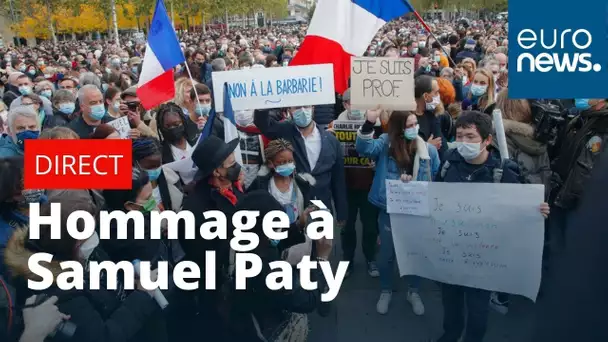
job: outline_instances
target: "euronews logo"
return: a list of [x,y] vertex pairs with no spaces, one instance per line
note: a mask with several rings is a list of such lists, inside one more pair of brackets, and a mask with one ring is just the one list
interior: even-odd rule
[[601,72],[602,66],[598,63],[592,63],[592,53],[585,51],[593,44],[593,38],[590,32],[584,29],[578,29],[574,32],[571,28],[560,31],[556,29],[549,31],[542,29],[538,32],[531,29],[522,29],[517,36],[517,41],[518,47],[525,50],[542,49],[542,52],[535,55],[531,52],[525,52],[518,55],[516,69],[517,72],[532,72],[547,73],[555,71],[562,73],[566,72],[570,73],[577,72]]

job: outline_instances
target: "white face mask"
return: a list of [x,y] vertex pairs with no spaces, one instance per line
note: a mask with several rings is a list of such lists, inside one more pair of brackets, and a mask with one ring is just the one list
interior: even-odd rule
[[361,110],[351,109],[349,113],[351,115],[349,115],[352,120],[362,120],[365,118],[366,112],[366,111]]
[[428,103],[426,103],[426,109],[429,110],[435,110],[437,106],[441,103],[440,95],[438,95],[433,97],[432,102]]
[[252,125],[253,125],[253,110],[244,110],[240,111],[235,111],[235,120],[238,126],[245,127]]
[[457,142],[457,150],[462,157],[466,160],[468,161],[472,160],[476,158],[480,155],[482,151],[481,147],[481,143],[473,143],[461,142]]
[[99,245],[99,238],[97,232],[94,232],[89,239],[86,240],[79,248],[79,255],[80,259],[84,261],[88,259],[92,253],[95,248]]

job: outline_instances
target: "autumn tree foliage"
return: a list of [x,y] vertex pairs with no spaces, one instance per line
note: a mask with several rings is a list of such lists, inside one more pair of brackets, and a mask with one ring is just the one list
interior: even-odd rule
[[[21,36],[27,38],[35,37],[40,38],[52,39],[54,35],[63,34],[112,31],[112,4],[116,7],[118,29],[141,29],[149,25],[154,8],[156,0],[13,0],[12,4],[15,17],[11,18],[10,13],[10,0],[0,0],[0,8],[10,20],[15,19],[11,28]],[[168,11],[172,8],[175,15],[173,19],[176,26],[185,27],[193,27],[208,23],[215,19],[224,20],[226,15],[244,15],[262,11],[276,18],[287,14],[287,0],[164,0]]]

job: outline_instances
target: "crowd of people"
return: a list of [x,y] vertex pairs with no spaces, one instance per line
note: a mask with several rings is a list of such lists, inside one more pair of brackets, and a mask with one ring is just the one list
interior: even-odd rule
[[[386,202],[385,180],[473,183],[513,183],[542,184],[547,189],[545,203],[539,203],[538,214],[548,218],[545,257],[564,233],[564,225],[588,186],[588,180],[608,138],[608,106],[605,99],[580,99],[556,102],[508,99],[508,24],[502,21],[435,22],[431,25],[437,39],[431,38],[418,21],[402,19],[387,23],[370,42],[366,57],[414,58],[416,111],[357,110],[350,107],[350,90],[336,96],[336,104],[234,112],[240,138],[226,142],[221,113],[209,122],[209,113],[214,110],[212,78],[216,72],[254,68],[288,67],[306,34],[306,26],[245,29],[237,32],[184,32],[178,33],[187,64],[175,66],[175,99],[145,111],[136,90],[146,44],[123,36],[119,47],[112,41],[64,41],[55,45],[46,42],[34,47],[6,47],[0,51],[0,208],[0,293],[7,292],[8,326],[0,314],[0,331],[11,340],[38,342],[47,337],[77,341],[183,341],[203,338],[210,341],[305,341],[308,334],[308,314],[316,311],[325,316],[332,308],[319,300],[325,286],[309,291],[297,285],[291,290],[271,291],[264,286],[264,273],[252,280],[248,291],[233,291],[232,254],[227,240],[135,240],[129,226],[129,240],[100,240],[96,234],[83,242],[68,237],[55,241],[43,230],[39,241],[28,240],[28,204],[41,202],[41,214],[49,213],[49,203],[62,203],[62,218],[79,209],[95,215],[101,210],[142,211],[149,227],[150,211],[189,210],[195,214],[197,227],[205,222],[205,210],[220,210],[228,215],[238,210],[285,211],[290,218],[289,239],[276,242],[264,236],[260,222],[253,230],[263,241],[255,251],[266,263],[283,258],[295,266],[305,255],[327,261],[333,248],[331,240],[312,241],[304,232],[311,210],[310,199],[317,199],[331,207],[342,241],[341,259],[349,262],[349,276],[360,266],[370,277],[379,278],[377,313],[388,314],[394,285],[395,252]],[[28,268],[27,258],[38,251],[52,254],[58,261],[130,261],[136,259],[176,263],[183,259],[196,262],[204,274],[207,250],[217,251],[217,290],[182,291],[175,288],[165,292],[171,306],[162,312],[147,289],[89,290],[62,291],[54,287],[42,292],[30,291],[25,284],[36,277]],[[25,139],[116,139],[131,138],[133,159],[131,190],[25,190],[23,186]],[[490,307],[506,315],[509,308],[509,294],[440,283],[443,307],[443,332],[438,342],[481,342],[485,336]],[[343,148],[333,133],[333,120],[366,120],[357,134],[356,151],[374,161],[374,168],[345,168]],[[424,299],[419,291],[420,277],[407,277],[407,298],[415,315],[425,315]],[[491,117],[493,110],[501,109],[510,160],[501,158]],[[540,135],[538,128],[554,107],[565,113],[553,139]],[[175,171],[170,164],[190,157],[196,166],[191,173]],[[127,116],[131,128],[125,138],[109,122]],[[353,262],[359,238],[366,263],[362,266]],[[206,125],[213,124],[211,137],[198,139]],[[237,163],[233,152],[240,146],[242,163]],[[322,283],[324,278],[318,269],[311,279]],[[357,237],[357,217],[362,222],[362,232]],[[31,306],[42,295],[46,301]]]

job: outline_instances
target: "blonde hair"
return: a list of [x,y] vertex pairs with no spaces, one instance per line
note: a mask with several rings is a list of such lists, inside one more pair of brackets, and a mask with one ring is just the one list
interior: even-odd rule
[[[461,63],[462,67],[467,73],[467,77],[468,77],[471,82],[473,77],[476,71],[476,65],[477,65],[474,59],[470,58],[464,58]],[[465,66],[465,64],[469,64],[472,65],[472,70],[469,71]]]
[[508,99],[508,89],[503,89],[505,90],[500,91],[496,99],[496,106],[501,110],[503,119],[511,120],[524,123],[532,123],[532,114],[530,105],[528,101],[524,99]]
[[[190,99],[189,92],[186,96],[184,93],[186,91],[184,91],[187,86],[192,86],[191,80],[186,77],[182,77],[184,78],[179,78],[175,83],[175,90],[176,88],[174,101],[179,107],[184,107],[186,103]],[[195,82],[196,85],[199,82]]]
[[[485,96],[487,98],[487,102],[483,109],[487,108],[489,106],[495,102],[496,96],[496,91],[494,79],[492,72],[486,69],[482,68],[475,71],[475,75],[480,74],[487,78],[488,80],[488,85]],[[471,91],[469,89],[468,98],[472,97]]]

